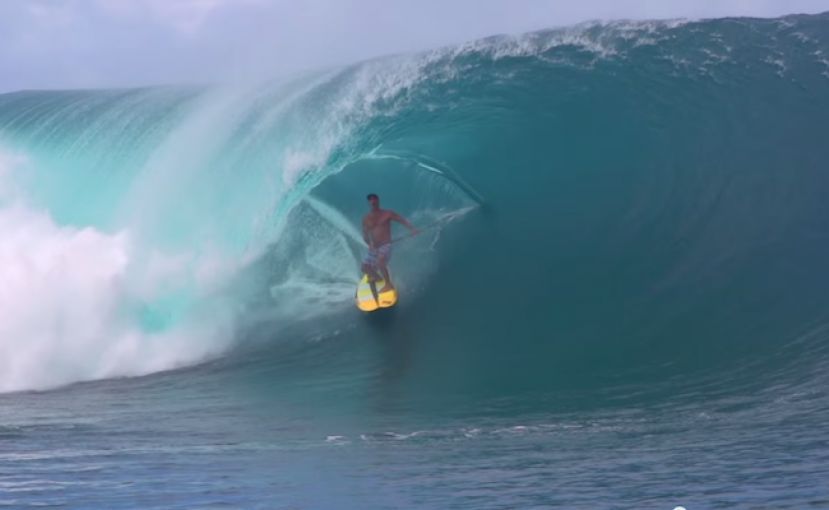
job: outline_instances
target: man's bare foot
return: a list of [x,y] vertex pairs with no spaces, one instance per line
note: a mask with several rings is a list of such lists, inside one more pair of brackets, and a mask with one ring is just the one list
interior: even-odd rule
[[394,290],[394,286],[389,284],[387,284],[383,286],[378,292],[382,293]]

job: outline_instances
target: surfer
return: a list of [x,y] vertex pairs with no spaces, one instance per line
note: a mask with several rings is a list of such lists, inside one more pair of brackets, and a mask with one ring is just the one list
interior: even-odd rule
[[370,248],[362,264],[362,271],[374,280],[380,279],[381,274],[386,283],[379,292],[385,292],[394,288],[392,284],[387,266],[391,256],[392,241],[391,232],[391,222],[396,221],[407,227],[413,236],[419,231],[405,219],[394,211],[381,209],[379,195],[371,193],[366,196],[372,210],[362,219],[363,238]]

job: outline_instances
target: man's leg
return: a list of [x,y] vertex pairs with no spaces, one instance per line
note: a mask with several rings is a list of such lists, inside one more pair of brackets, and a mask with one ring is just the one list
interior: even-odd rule
[[381,290],[380,288],[380,292],[383,292],[394,289],[389,273],[387,265],[387,256],[381,255],[378,259],[378,266],[382,274],[385,281],[385,284]]
[[361,267],[363,273],[369,276],[369,281],[373,282],[378,280],[381,278],[380,275],[372,265],[368,263],[363,263]]

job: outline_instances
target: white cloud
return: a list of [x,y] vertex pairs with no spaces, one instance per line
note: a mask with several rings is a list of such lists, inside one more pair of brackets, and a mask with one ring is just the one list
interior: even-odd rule
[[26,8],[30,14],[37,22],[42,27],[51,28],[68,26],[74,21],[76,13],[71,7],[65,4],[58,4],[35,1],[26,4]]
[[96,0],[102,10],[115,17],[119,17],[123,19],[143,19],[163,26],[167,26],[184,35],[195,36],[211,14],[221,7],[244,4],[256,3],[260,0],[118,0]]

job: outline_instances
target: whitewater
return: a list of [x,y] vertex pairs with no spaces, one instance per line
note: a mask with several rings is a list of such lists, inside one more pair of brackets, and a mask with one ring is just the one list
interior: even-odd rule
[[[88,508],[688,508],[828,508],[829,320],[825,262],[829,253],[829,139],[829,14],[778,18],[596,22],[514,36],[501,35],[415,54],[394,55],[266,82],[105,90],[21,91],[0,95],[0,506]],[[359,226],[369,192],[425,230],[397,244],[392,265],[402,300],[390,313],[359,314],[352,297],[365,248]]]

